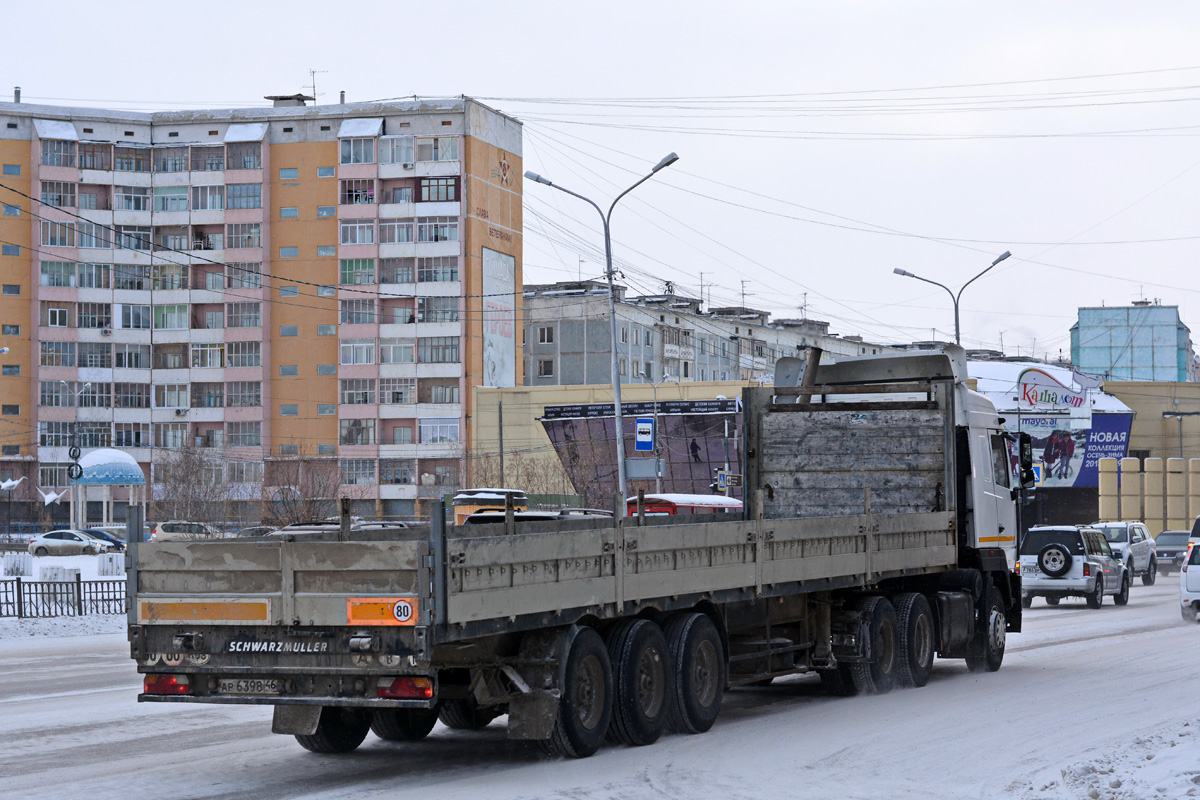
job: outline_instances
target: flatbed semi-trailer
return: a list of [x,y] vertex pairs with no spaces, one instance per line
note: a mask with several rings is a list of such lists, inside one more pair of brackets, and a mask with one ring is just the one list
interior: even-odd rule
[[[420,739],[439,717],[451,727],[475,728],[507,713],[509,737],[537,740],[551,753],[586,757],[607,738],[633,745],[650,744],[667,729],[697,734],[712,726],[726,688],[813,670],[835,694],[884,693],[897,685],[924,686],[936,657],[965,659],[971,670],[997,670],[1003,659],[1006,633],[1021,630],[1020,581],[1014,570],[1017,528],[1009,440],[990,401],[967,388],[962,350],[856,360],[812,369],[803,385],[747,389],[743,397],[746,500],[742,518],[644,516],[447,526],[435,511],[431,526],[337,534],[299,533],[258,540],[141,543],[130,549],[130,648],[146,681],[142,701],[264,704],[275,706],[273,729],[320,753],[356,749],[370,729],[385,739]],[[1025,476],[1030,458],[1028,445],[1019,448]]]

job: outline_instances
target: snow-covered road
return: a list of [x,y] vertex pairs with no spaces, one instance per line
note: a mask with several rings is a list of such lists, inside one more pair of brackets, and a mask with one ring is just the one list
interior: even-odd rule
[[122,635],[0,639],[0,797],[109,800],[188,798],[489,798],[921,798],[1200,798],[1200,626],[1182,624],[1176,605],[1177,578],[1150,587],[1134,586],[1129,607],[1089,610],[1079,601],[1048,608],[1040,599],[1026,614],[1026,633],[1011,636],[1004,666],[998,674],[970,675],[961,661],[939,661],[928,687],[876,697],[837,699],[822,695],[813,677],[798,676],[771,687],[730,692],[714,730],[699,736],[669,736],[646,748],[610,747],[582,761],[547,761],[528,745],[507,741],[501,721],[476,734],[438,728],[420,745],[399,745],[372,738],[349,756],[316,756],[303,751],[291,738],[270,735],[270,708],[135,703],[139,681]]

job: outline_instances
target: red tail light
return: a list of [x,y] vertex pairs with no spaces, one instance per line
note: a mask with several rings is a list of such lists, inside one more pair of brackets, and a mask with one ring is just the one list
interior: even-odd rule
[[1085,562],[1083,565],[1083,577],[1089,577],[1091,572],[1090,568],[1090,564]]
[[144,678],[144,693],[156,695],[185,695],[191,693],[190,680],[187,675],[155,674],[147,674]]
[[431,679],[422,677],[411,677],[406,676],[392,678],[386,677],[378,679],[377,692],[379,698],[418,699],[431,699],[433,695],[433,684]]

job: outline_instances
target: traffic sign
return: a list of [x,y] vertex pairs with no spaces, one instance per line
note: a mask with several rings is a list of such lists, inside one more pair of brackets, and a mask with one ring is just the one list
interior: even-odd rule
[[1041,485],[1043,473],[1044,464],[1040,462],[1035,462],[1032,467],[1035,478],[1035,485]]
[[743,485],[742,480],[743,475],[731,473],[727,475],[727,487],[740,487]]
[[635,451],[643,451],[650,452],[654,450],[654,443],[655,433],[654,418],[650,417],[638,417],[635,423]]
[[723,492],[728,490],[729,484],[728,480],[730,476],[728,472],[724,470],[717,470],[717,486],[718,490]]

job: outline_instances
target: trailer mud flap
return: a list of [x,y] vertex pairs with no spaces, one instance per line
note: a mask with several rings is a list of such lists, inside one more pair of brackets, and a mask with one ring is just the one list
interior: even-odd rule
[[320,706],[298,705],[275,705],[272,726],[272,732],[277,734],[300,735],[311,735],[316,732],[322,709]]
[[508,739],[533,740],[542,740],[549,739],[553,732],[559,709],[559,697],[557,692],[539,690],[520,695],[510,700],[507,734]]

